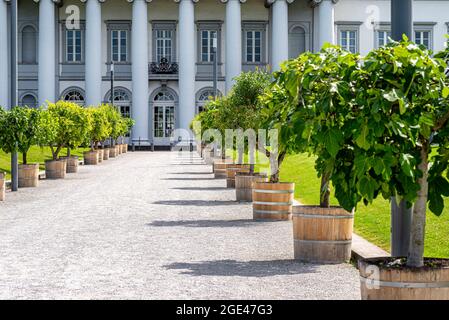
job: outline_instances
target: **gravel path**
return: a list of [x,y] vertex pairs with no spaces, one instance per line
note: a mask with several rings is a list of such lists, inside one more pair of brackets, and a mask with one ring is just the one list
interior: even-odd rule
[[8,193],[6,202],[0,204],[0,299],[35,299],[274,299],[360,299],[358,273],[351,265],[312,265],[293,261],[292,227],[290,222],[256,222],[252,220],[251,205],[234,203],[234,191],[225,189],[225,180],[214,180],[209,166],[190,163],[176,153],[162,152],[152,153],[142,152],[127,154],[95,167],[81,167],[78,175],[70,175],[65,181],[43,181],[38,189],[22,189],[17,193]]

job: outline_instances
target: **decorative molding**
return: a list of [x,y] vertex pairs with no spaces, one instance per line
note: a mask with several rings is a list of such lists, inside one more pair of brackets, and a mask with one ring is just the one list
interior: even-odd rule
[[192,2],[197,3],[200,1],[198,0],[173,0],[178,3],[182,1],[194,1]]
[[285,1],[290,4],[294,2],[296,0],[266,0],[267,5],[269,6],[276,2],[277,1]]
[[[233,0],[219,0],[223,3],[227,3]],[[247,0],[239,0],[240,3],[246,3]]]
[[[152,2],[152,0],[143,0],[148,3]],[[131,3],[135,1],[133,0],[127,0],[127,2]],[[135,0],[137,1],[139,0]]]
[[[56,4],[62,3],[61,2],[61,0],[50,0],[53,2]],[[41,1],[39,0],[32,0],[36,3],[39,3]],[[7,2],[11,0],[6,0]]]
[[[103,3],[107,0],[96,0],[102,3]],[[89,0],[79,0],[84,3],[88,1]]]
[[[317,7],[324,1],[326,0],[310,0],[310,6],[313,8]],[[333,4],[337,4],[339,0],[331,0]]]

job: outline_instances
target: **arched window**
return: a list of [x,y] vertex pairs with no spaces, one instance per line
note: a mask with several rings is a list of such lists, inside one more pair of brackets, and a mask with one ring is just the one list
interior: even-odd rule
[[[208,103],[207,102],[214,98],[215,94],[214,89],[212,88],[203,88],[197,95],[197,113],[199,113],[203,111],[204,110],[204,106]],[[219,91],[217,92],[218,96],[221,96],[221,92]]]
[[306,33],[305,29],[301,26],[295,26],[290,30],[289,37],[289,58],[292,59],[296,58],[307,50],[306,45]]
[[129,96],[128,92],[122,89],[114,89],[114,102],[125,102],[129,103],[131,100]]
[[161,91],[154,97],[154,101],[175,101],[175,97],[169,92],[165,91]]
[[84,95],[79,89],[73,88],[75,89],[70,89],[66,90],[62,97],[62,100],[67,101],[73,102],[82,105],[84,105],[85,100]]
[[[113,102],[115,106],[119,107],[121,114],[125,117],[131,117],[131,94],[127,89],[119,87],[115,88],[114,89],[114,93]],[[111,101],[110,90],[105,97],[105,100],[108,104]]]
[[22,98],[21,102],[21,106],[26,107],[33,108],[37,108],[37,101],[35,96],[31,94],[25,94]]
[[36,31],[34,27],[29,25],[22,28],[22,37],[21,50],[22,48],[21,57],[22,63],[27,64],[33,64],[37,63],[37,42]]

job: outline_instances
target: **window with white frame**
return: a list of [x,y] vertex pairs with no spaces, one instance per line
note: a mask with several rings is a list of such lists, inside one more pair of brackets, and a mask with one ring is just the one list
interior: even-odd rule
[[415,30],[414,35],[415,39],[415,43],[419,45],[422,45],[428,49],[431,49],[431,31],[429,30]]
[[376,33],[376,42],[377,48],[379,48],[386,45],[390,42],[389,38],[391,38],[391,31],[387,30],[377,30]]
[[164,58],[166,58],[170,63],[172,56],[172,30],[157,30],[156,33],[156,57],[158,62],[159,62]]
[[213,46],[214,42],[214,38],[217,38],[217,31],[215,30],[201,30],[201,62],[213,62],[213,54],[214,50]]
[[245,32],[246,41],[245,48],[245,57],[246,62],[253,63],[258,63],[262,61],[262,32],[258,30],[249,30]]
[[339,45],[344,49],[352,53],[354,53],[358,52],[358,32],[357,30],[347,29],[340,29],[339,34]]
[[82,31],[80,30],[66,30],[66,61],[69,62],[81,62],[82,60]]
[[126,30],[111,30],[111,57],[112,61],[117,62],[127,62],[128,60],[128,31]]

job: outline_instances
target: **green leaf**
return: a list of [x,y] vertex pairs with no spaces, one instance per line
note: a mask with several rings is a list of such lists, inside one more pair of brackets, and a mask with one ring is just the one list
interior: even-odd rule
[[449,97],[449,87],[444,87],[442,91],[442,94],[443,98],[447,99],[445,98]]
[[362,128],[360,133],[356,140],[355,139],[357,146],[365,150],[367,150],[370,148],[370,144],[367,138],[369,131],[367,124],[365,124]]

